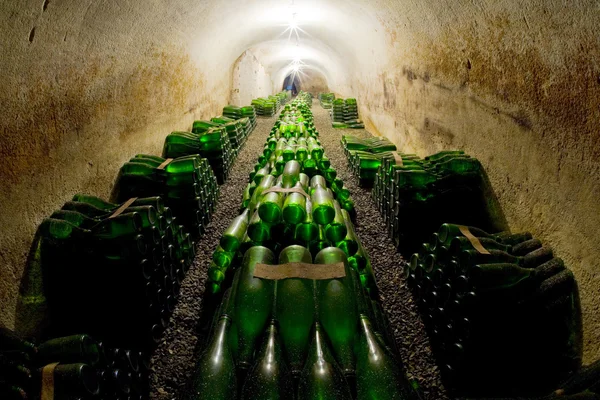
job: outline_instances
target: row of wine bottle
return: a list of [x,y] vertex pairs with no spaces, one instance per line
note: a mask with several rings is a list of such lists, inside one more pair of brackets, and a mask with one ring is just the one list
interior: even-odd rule
[[[364,400],[387,399],[414,399],[416,395],[404,376],[392,332],[375,290],[368,291],[362,274],[371,264],[354,231],[350,215],[339,203],[350,195],[341,182],[334,191],[335,174],[308,176],[304,163],[313,157],[323,172],[331,168],[315,135],[284,138],[285,132],[300,132],[298,125],[313,119],[308,106],[296,99],[283,113],[265,147],[272,153],[261,155],[243,199],[243,211],[223,234],[208,272],[212,284],[220,280],[218,290],[208,290],[216,306],[204,306],[203,326],[210,332],[200,356],[188,390],[187,399],[357,399]],[[288,146],[292,149],[289,159],[278,172],[274,164]],[[371,274],[372,287],[377,288]]]
[[325,109],[331,109],[333,105],[333,101],[335,100],[335,94],[333,93],[319,93],[318,97],[321,107]]
[[358,177],[359,186],[365,188],[369,188],[373,187],[376,175],[379,172],[383,159],[393,157],[392,153],[397,150],[396,146],[386,138],[376,137],[361,138],[351,135],[343,135],[341,141],[345,153],[350,167],[355,176]]
[[283,105],[287,102],[288,98],[287,92],[283,91],[276,95],[265,98],[259,98],[252,100],[251,104],[256,110],[257,115],[262,116],[266,116],[270,117],[275,115]]
[[364,129],[364,123],[359,118],[357,102],[355,98],[342,99],[340,98],[333,101],[331,114],[333,125],[331,125],[335,128],[348,129],[346,128],[355,129]]
[[228,105],[223,108],[223,116],[236,120],[241,120],[248,119],[249,124],[250,125],[246,126],[243,121],[242,123],[248,130],[246,136],[254,130],[257,124],[257,116],[256,111],[253,106],[247,106],[239,107],[232,105]]
[[422,245],[420,252],[413,254],[404,272],[426,326],[434,352],[448,386],[472,394],[498,395],[519,394],[529,391],[548,391],[581,366],[582,350],[581,312],[577,287],[573,275],[559,258],[554,258],[553,251],[527,233],[512,234],[508,233],[489,234],[478,228],[444,223],[430,241]]
[[[314,135],[313,131],[303,130],[304,123],[312,123],[312,116],[303,102],[296,100],[293,119],[288,105],[267,141],[264,151],[250,176],[251,181],[244,191],[241,214],[235,218],[221,238],[221,246],[215,251],[209,273],[209,292],[220,292],[222,284],[226,281],[230,265],[241,258],[244,250],[253,245],[263,245],[276,252],[291,244],[303,244],[315,252],[327,246],[340,244],[348,252],[348,256],[355,256],[359,248],[353,229],[348,229],[347,224],[352,224],[351,218],[355,215],[354,205],[347,190],[323,153],[323,149]],[[302,136],[297,140],[291,136],[288,140],[280,136],[293,131],[308,135],[308,140]],[[361,271],[370,272],[364,257],[360,257]],[[297,106],[304,109],[306,117],[296,113]]]
[[36,344],[23,339],[8,329],[0,327],[0,398],[8,400],[27,400],[52,398],[56,400],[85,399],[97,398],[102,399],[133,399],[138,400],[147,399],[149,395],[149,358],[147,353],[141,351],[107,347],[105,343],[96,341],[87,335],[80,334],[55,338]]
[[[272,251],[262,246],[253,246],[246,251],[241,265],[236,271],[231,287],[223,295],[221,304],[214,316],[210,335],[199,358],[189,386],[187,398],[191,400],[212,399],[289,399],[374,400],[378,399],[399,400],[417,399],[417,395],[404,376],[402,366],[394,347],[394,339],[381,305],[366,293],[355,270],[348,263],[346,254],[338,248],[328,247],[316,254],[313,265],[311,253],[304,246],[292,245],[282,250],[278,258],[279,265],[274,265],[276,258]],[[341,265],[342,273],[333,277],[321,276],[317,279],[297,273],[284,274],[276,278],[257,277],[257,269],[262,266],[273,272],[297,264],[322,275],[327,265]]]
[[496,232],[508,229],[502,211],[480,162],[461,151],[443,151],[422,159],[415,155],[403,154],[396,152],[382,153],[380,169],[376,176],[372,195],[383,217],[389,233],[398,249],[407,256],[413,252],[443,223],[449,221],[466,225],[477,226],[487,231]]

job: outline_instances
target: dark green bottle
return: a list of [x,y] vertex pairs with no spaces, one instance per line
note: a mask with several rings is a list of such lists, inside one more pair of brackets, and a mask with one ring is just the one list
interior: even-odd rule
[[347,233],[343,240],[339,241],[336,245],[338,247],[349,257],[354,256],[358,250],[359,246],[357,237],[349,214],[346,210],[342,209],[342,214],[346,227]]
[[291,188],[295,186],[298,181],[300,177],[301,169],[301,164],[297,161],[287,161],[284,168],[282,175],[283,178],[282,185],[283,188]]
[[54,398],[59,399],[82,398],[87,398],[99,394],[99,382],[95,370],[87,364],[80,363],[66,364],[61,363],[56,366],[53,371],[54,391]]
[[267,223],[261,219],[258,211],[256,211],[250,220],[248,227],[247,233],[251,240],[255,242],[263,242],[267,241],[271,239],[271,226]]
[[[277,281],[277,291],[276,314],[279,321],[282,343],[293,374],[298,377],[305,362],[310,340],[310,331],[314,321],[314,313],[313,282],[305,279],[291,278]],[[282,250],[279,259],[279,264],[296,263],[312,263],[312,256],[304,246],[292,245]]]
[[350,273],[346,256],[342,250],[334,247],[330,247],[320,251],[315,257],[314,264],[328,264],[343,263],[347,275],[342,278],[323,280],[316,281],[316,297],[318,304],[318,319],[330,340],[332,348],[337,360],[345,375],[350,377],[354,374],[355,366],[355,360],[352,348],[353,342],[355,340],[357,319],[355,300],[349,275]]
[[77,362],[84,362],[90,365],[94,365],[99,361],[100,357],[98,346],[93,339],[86,335],[74,335],[72,336],[62,337],[49,340],[43,343],[38,346],[38,352],[37,361],[42,365],[49,364],[55,362],[60,362],[66,364]]
[[[281,219],[282,215],[283,201],[283,193],[275,192],[271,192],[266,194],[262,197],[258,211],[260,217],[264,222],[269,223],[278,223]],[[281,183],[272,187],[277,189],[281,188]]]
[[263,343],[256,357],[256,361],[247,376],[242,390],[241,399],[246,400],[263,399],[284,400],[293,399],[294,393],[292,378],[282,353],[281,345],[279,340],[278,333],[277,324],[275,320],[271,320],[265,333]]
[[235,218],[229,226],[222,236],[220,240],[220,245],[225,251],[230,252],[235,252],[239,247],[247,230],[249,222],[250,213],[249,209],[245,209],[242,214]]
[[335,212],[335,216],[332,222],[326,226],[325,232],[328,240],[332,243],[336,243],[344,239],[348,233],[342,210],[338,202],[335,199],[333,203]]
[[536,270],[528,268],[522,268],[515,264],[503,263],[495,264],[480,264],[472,266],[469,270],[469,279],[471,283],[480,290],[489,289],[505,289],[510,288],[514,289],[518,286],[533,284]]
[[400,367],[391,353],[372,327],[371,318],[372,313],[369,300],[358,282],[356,273],[352,271],[349,278],[352,280],[357,302],[357,308],[359,316],[358,330],[354,344],[354,352],[356,359],[356,368],[357,400],[374,400],[379,399],[402,400],[412,399],[408,385]]
[[340,368],[331,354],[327,341],[325,333],[318,322],[316,322],[313,329],[313,336],[312,343],[309,350],[308,357],[300,377],[298,389],[298,400],[351,400],[352,398],[349,386]]
[[[305,219],[306,215],[306,197],[300,193],[292,192],[286,196],[283,207],[283,220],[289,224],[296,225],[300,223]],[[294,188],[302,189],[301,182],[297,182]]]
[[332,222],[335,217],[335,211],[333,202],[333,198],[325,188],[319,185],[316,185],[311,196],[312,210],[312,216],[315,222],[321,225],[326,225]]
[[258,339],[265,329],[267,321],[272,312],[273,296],[273,282],[254,277],[255,265],[259,263],[272,265],[276,257],[271,250],[262,246],[256,246],[249,249],[244,256],[236,291],[234,320],[238,329],[239,356],[238,361],[238,366],[243,369],[248,369],[252,364],[254,351]]
[[306,208],[305,219],[300,223],[296,227],[296,237],[297,239],[307,243],[317,239],[319,232],[319,227],[314,221],[312,217],[312,203],[308,198],[306,201]]
[[188,400],[228,400],[237,398],[237,381],[235,364],[232,352],[230,348],[228,336],[231,330],[233,307],[233,299],[229,297],[227,305],[224,307],[225,311],[218,320],[211,336],[210,341],[200,357],[193,375],[191,387],[187,397]]

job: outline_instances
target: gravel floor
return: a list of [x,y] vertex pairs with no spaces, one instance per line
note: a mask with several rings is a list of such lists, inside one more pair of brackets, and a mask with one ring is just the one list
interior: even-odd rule
[[[369,135],[365,130],[340,130],[332,128],[328,111],[323,109],[316,101],[312,108],[315,118],[315,124],[320,133],[320,139],[333,166],[352,194],[358,214],[356,231],[371,259],[377,280],[384,308],[389,317],[408,377],[418,381],[426,400],[441,400],[448,399],[441,382],[439,372],[434,362],[426,334],[409,291],[401,275],[403,259],[397,252],[383,228],[383,221],[371,198],[370,191],[359,188],[356,180],[349,169],[340,143],[341,135],[345,132],[357,135]],[[198,339],[197,326],[202,308],[201,299],[212,253],[217,246],[220,236],[237,213],[250,170],[262,150],[267,136],[276,118],[261,118],[238,157],[226,184],[222,185],[218,207],[206,233],[197,246],[197,258],[181,287],[180,300],[175,310],[168,328],[152,359],[151,398],[158,400],[177,399],[188,380],[194,366],[194,352]]]

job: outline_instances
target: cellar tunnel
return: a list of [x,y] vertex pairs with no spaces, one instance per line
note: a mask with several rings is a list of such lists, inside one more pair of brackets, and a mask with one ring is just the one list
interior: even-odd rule
[[370,133],[388,138],[404,152],[424,156],[442,150],[459,148],[478,158],[484,166],[512,231],[529,231],[552,247],[576,276],[581,296],[584,331],[584,364],[600,359],[600,52],[600,4],[592,0],[571,2],[502,0],[497,2],[360,0],[203,1],[175,0],[170,2],[27,0],[0,3],[1,46],[0,71],[0,153],[2,157],[0,201],[0,323],[14,328],[18,286],[37,225],[77,192],[108,198],[120,166],[136,153],[160,154],[167,133],[189,129],[193,121],[222,114],[224,105],[248,106],[253,99],[277,93],[288,82],[298,82],[297,88],[313,94],[331,92],[342,98],[356,97],[360,115]]

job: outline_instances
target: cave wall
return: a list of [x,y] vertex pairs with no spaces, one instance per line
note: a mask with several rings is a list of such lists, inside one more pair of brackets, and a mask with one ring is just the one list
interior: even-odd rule
[[[567,3],[559,1],[538,1],[523,3],[517,1],[485,2],[469,7],[460,1],[446,1],[443,6],[424,2],[411,6],[399,2],[388,6],[388,13],[378,15],[386,32],[390,55],[387,66],[355,75],[353,87],[341,90],[344,96],[355,94],[358,98],[361,114],[371,132],[391,138],[403,151],[424,156],[443,149],[459,148],[482,160],[513,232],[527,230],[552,247],[573,271],[579,283],[584,319],[584,363],[600,358],[600,251],[597,243],[600,238],[600,49],[598,26],[600,19],[600,4],[590,1]],[[416,14],[426,17],[419,20]]]
[[273,84],[270,74],[265,71],[265,68],[252,52],[248,50],[241,55],[236,62],[233,68],[233,81],[230,99],[230,104],[240,106],[245,106],[250,105],[252,100],[261,97],[266,97],[273,94]]

